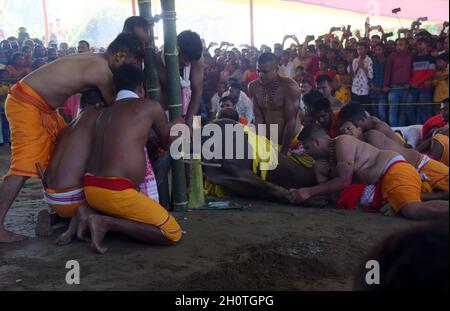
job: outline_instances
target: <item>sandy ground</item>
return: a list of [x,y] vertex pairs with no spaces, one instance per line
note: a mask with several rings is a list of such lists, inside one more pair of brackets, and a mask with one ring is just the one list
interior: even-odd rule
[[[106,255],[98,255],[92,252],[86,243],[76,241],[68,246],[58,247],[53,244],[55,236],[48,238],[36,238],[33,233],[37,213],[46,207],[42,199],[40,182],[33,180],[28,182],[8,214],[6,221],[8,229],[30,236],[28,240],[12,245],[0,245],[0,290],[351,290],[355,270],[372,246],[391,233],[418,224],[398,217],[389,217],[357,211],[346,211],[329,208],[316,209],[280,205],[253,200],[250,207],[244,210],[212,211],[194,211],[183,214],[175,214],[186,233],[178,245],[171,247],[158,247],[145,245],[125,237],[112,234],[107,236],[104,244],[110,249]],[[65,278],[68,271],[65,267],[68,260],[78,260],[81,270],[81,285],[66,285]],[[0,176],[5,173],[9,164],[9,148],[0,147]]]

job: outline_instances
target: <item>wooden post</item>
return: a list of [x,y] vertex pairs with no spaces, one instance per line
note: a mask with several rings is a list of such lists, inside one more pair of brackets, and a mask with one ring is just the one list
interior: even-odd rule
[[49,47],[48,46],[50,40],[49,27],[47,11],[46,0],[42,0],[43,12],[44,21],[45,33],[45,47]]
[[[177,38],[176,21],[175,0],[161,0],[162,17],[164,30],[164,54],[167,73],[168,106],[170,118],[172,120],[182,115],[181,90]],[[181,160],[172,162],[172,201],[175,211],[187,211],[188,205],[186,189],[186,182],[185,167]],[[188,151],[182,150],[186,153]]]
[[131,0],[132,10],[132,15],[135,16],[136,16],[136,0]]
[[253,48],[254,46],[254,13],[254,9],[253,0],[250,0],[250,44]]

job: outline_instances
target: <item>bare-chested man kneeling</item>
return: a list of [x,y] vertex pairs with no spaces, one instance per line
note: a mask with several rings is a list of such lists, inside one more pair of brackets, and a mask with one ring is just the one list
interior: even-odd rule
[[167,145],[169,138],[169,127],[163,110],[160,104],[152,100],[144,99],[143,74],[139,68],[131,65],[124,65],[114,71],[113,79],[115,87],[122,99],[117,101],[115,105],[105,111],[97,121],[95,141],[95,146],[88,165],[88,172],[84,178],[84,190],[87,202],[95,211],[105,215],[91,214],[88,218],[88,223],[91,234],[91,247],[96,251],[103,254],[108,250],[100,245],[107,232],[112,231],[123,233],[150,244],[169,245],[179,241],[182,236],[181,228],[173,217],[157,202],[138,192],[135,187],[144,179],[146,164],[144,150],[151,127],[156,133],[159,140],[163,145]]
[[406,162],[404,158],[397,153],[392,151],[380,150],[351,136],[343,135],[332,140],[323,129],[311,123],[302,132],[299,136],[307,153],[315,159],[329,160],[331,167],[336,170],[336,177],[317,186],[291,190],[291,199],[299,203],[313,196],[333,193],[341,191],[351,185],[353,180],[370,185],[377,185],[377,190],[375,196],[375,207],[381,207],[386,200],[393,210],[407,218],[414,219],[428,219],[448,217],[449,207],[447,201],[437,200],[422,202],[421,197],[421,180],[419,174],[413,166]]
[[71,219],[68,231],[61,235],[55,242],[57,245],[64,245],[70,243],[77,230],[79,217],[84,217],[83,209],[85,206],[85,197],[83,189],[83,177],[86,172],[89,158],[92,151],[95,134],[96,121],[99,116],[104,110],[104,101],[98,89],[93,89],[82,93],[80,105],[81,111],[79,117],[71,122],[68,127],[62,130],[58,137],[54,154],[45,172],[44,179],[44,196],[46,201],[49,206],[56,214],[50,214],[46,211],[41,211],[38,216],[38,220],[36,228],[36,234],[42,236],[49,236],[52,232],[52,225],[56,216]]

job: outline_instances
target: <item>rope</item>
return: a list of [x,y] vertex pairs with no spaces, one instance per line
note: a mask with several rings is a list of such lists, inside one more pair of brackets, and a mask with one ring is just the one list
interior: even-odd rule
[[440,103],[390,103],[374,104],[370,103],[372,104],[360,104],[363,106],[418,106],[435,105],[440,105]]

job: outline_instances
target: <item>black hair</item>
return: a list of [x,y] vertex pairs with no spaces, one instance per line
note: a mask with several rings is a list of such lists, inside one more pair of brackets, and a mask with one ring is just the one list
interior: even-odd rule
[[444,62],[449,62],[449,54],[445,53],[440,55],[439,54],[436,58],[436,62],[438,60],[446,61]]
[[426,37],[422,37],[417,40],[417,44],[423,43],[429,45],[431,44],[430,40]]
[[296,71],[300,69],[306,70],[305,69],[305,67],[301,65],[300,65],[296,67]]
[[358,103],[354,102],[351,102],[343,107],[340,111],[339,113],[338,124],[341,125],[346,122],[350,120],[354,121],[358,121],[366,117],[367,117],[366,112],[362,105]]
[[225,96],[221,98],[219,102],[219,103],[223,103],[227,101],[228,101],[232,102],[234,106],[237,104],[237,99],[231,96]]
[[134,32],[134,28],[138,27],[141,28],[148,29],[148,23],[146,19],[144,17],[140,16],[132,16],[128,18],[127,18],[124,23],[123,32],[132,33]]
[[325,129],[314,123],[310,123],[305,127],[303,129],[298,136],[298,140],[302,142],[304,142],[320,136],[327,135]]
[[320,58],[320,62],[326,64],[328,67],[329,65],[329,61],[327,57],[323,56]]
[[276,64],[278,64],[278,59],[276,55],[272,53],[264,53],[260,55],[258,59],[258,64],[262,65],[265,64],[271,63]]
[[242,87],[240,83],[235,81],[229,81],[229,86],[230,88],[234,88],[242,91]]
[[16,52],[12,54],[11,57],[11,63],[14,63],[17,59],[19,57],[24,57],[24,54],[21,52]]
[[382,38],[380,36],[376,34],[377,35],[373,35],[372,34],[371,39],[375,38],[380,39]]
[[306,79],[306,78],[302,80],[301,83],[302,84],[306,83],[312,85],[312,81],[310,79]]
[[323,82],[328,82],[330,85],[332,82],[333,81],[331,77],[327,75],[319,75],[317,79],[316,80],[316,85],[318,85],[322,83]]
[[323,97],[322,93],[316,90],[311,90],[309,93],[303,96],[303,101],[305,105],[309,106],[313,106],[315,102]]
[[191,30],[187,30],[180,33],[177,38],[177,42],[181,52],[187,61],[197,61],[201,58],[203,51],[203,44],[199,35]]
[[101,106],[105,106],[105,100],[104,100],[100,91],[98,88],[94,88],[86,91],[81,94],[80,103],[80,109],[84,109],[90,106],[97,106],[95,107]]
[[[364,259],[359,266],[355,279],[354,286],[354,290],[383,291],[387,291],[392,292],[401,290],[414,291],[448,291],[449,285],[449,221],[446,219],[441,221],[435,221],[428,224],[408,229],[402,231],[388,236],[380,243],[375,246]],[[369,260],[375,260],[379,266],[379,273],[380,284],[367,284],[366,279],[368,270],[365,266]]]
[[384,44],[380,42],[380,43],[377,44],[373,47],[381,47],[384,51],[385,49],[385,45]]
[[368,49],[368,46],[366,42],[362,41],[358,42],[357,46],[359,47],[363,47],[367,49]]
[[446,105],[449,105],[449,98],[447,98],[443,100],[439,103]]
[[143,84],[144,80],[144,75],[141,69],[134,65],[124,64],[113,71],[113,83],[115,88],[117,92],[124,90],[135,91],[139,86]]
[[239,115],[236,110],[235,110],[231,108],[223,108],[218,112],[217,117],[217,119],[230,119],[237,122],[239,121]]
[[330,113],[332,112],[331,105],[330,101],[326,98],[321,98],[317,100],[316,100],[311,107],[312,107],[312,115],[316,115],[322,111]]
[[86,40],[81,40],[77,43],[79,44],[83,43],[87,45],[88,47],[89,49],[90,47],[89,41],[88,43]]
[[137,36],[131,33],[120,33],[116,38],[107,48],[107,52],[113,54],[117,52],[125,52],[131,55],[136,58],[141,58],[143,55],[142,43],[140,41]]

